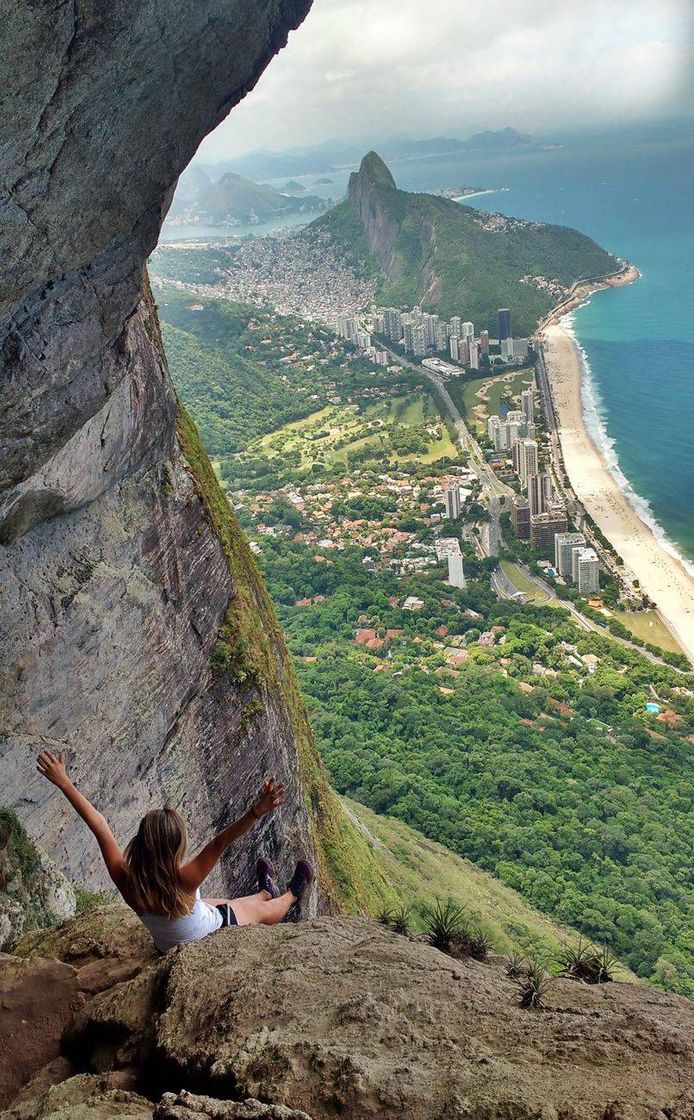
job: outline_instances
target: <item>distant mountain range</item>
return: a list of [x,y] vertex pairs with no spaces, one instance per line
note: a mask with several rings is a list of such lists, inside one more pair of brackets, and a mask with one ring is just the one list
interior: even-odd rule
[[291,182],[286,184],[285,193],[266,184],[259,184],[228,171],[215,180],[199,165],[192,163],[180,177],[169,213],[169,220],[194,223],[205,222],[213,224],[258,222],[279,216],[301,213],[311,214],[325,210],[328,203],[320,197],[308,194],[300,184]]
[[[205,165],[207,171],[216,174],[231,171],[254,180],[326,173],[339,168],[358,164],[364,149],[343,141],[329,141],[320,145],[278,152],[259,150],[211,165]],[[542,149],[559,146],[508,127],[497,131],[483,131],[464,139],[441,136],[428,139],[394,140],[379,145],[383,157],[393,162],[421,157],[478,151],[486,152],[516,149]]]
[[439,196],[399,191],[387,164],[374,152],[368,153],[350,179],[347,200],[310,224],[307,237],[317,230],[327,231],[338,249],[362,269],[380,278],[378,297],[382,303],[410,307],[419,304],[448,318],[456,313],[495,333],[497,308],[512,307],[515,335],[531,335],[538,321],[556,303],[562,290],[578,280],[616,272],[620,263],[588,237],[569,228],[526,221],[487,213]]

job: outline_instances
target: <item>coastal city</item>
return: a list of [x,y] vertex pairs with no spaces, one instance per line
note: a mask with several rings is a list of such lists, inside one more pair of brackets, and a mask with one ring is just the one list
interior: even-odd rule
[[[384,371],[402,366],[426,378],[444,403],[440,411],[440,422],[453,422],[463,462],[479,476],[479,507],[484,513],[468,542],[476,556],[497,557],[514,541],[528,545],[544,588],[567,585],[601,611],[601,588],[612,581],[624,603],[638,609],[649,604],[633,574],[587,516],[585,508],[568,485],[557,430],[557,422],[538,338],[513,337],[511,306],[498,308],[494,331],[489,324],[479,328],[463,314],[445,318],[416,306],[379,305],[374,301],[376,283],[339,251],[324,229],[317,227],[310,238],[300,233],[286,238],[254,238],[213,249],[210,268],[201,281],[176,279],[183,248],[160,247],[152,264],[162,273],[157,282],[204,298],[233,298],[319,324],[326,323],[357,357]],[[458,412],[454,402],[468,396],[473,385],[516,372],[529,374],[534,393],[514,393],[515,398],[485,412],[482,420]],[[522,601],[533,596],[524,578],[506,579],[502,563],[495,584],[498,592]],[[564,284],[528,274],[521,281],[546,290],[553,299],[568,299]],[[573,533],[575,546],[584,550],[574,565],[564,558],[557,539]],[[449,563],[440,546],[438,562]],[[419,561],[427,554],[421,552],[408,560]],[[455,567],[451,578],[461,579]]]
[[[550,470],[541,470],[535,418],[537,392],[531,386],[520,393],[519,409],[508,408],[503,417],[492,413],[487,420],[488,463],[501,478],[512,469],[522,493],[511,497],[513,534],[536,550],[549,552],[555,563],[545,565],[544,574],[575,585],[582,596],[597,596],[600,588],[600,560],[594,548],[588,547],[584,532],[570,532],[566,504],[554,493]],[[335,322],[336,334],[354,344],[370,361],[387,366],[393,354],[379,343],[379,338],[421,361],[422,368],[446,380],[477,372],[482,368],[490,372],[527,363],[531,350],[528,338],[513,338],[511,308],[499,308],[497,338],[491,338],[486,328],[476,336],[474,323],[455,316],[446,321],[417,307],[405,313],[394,307],[372,307],[366,326],[356,315],[337,315]],[[437,552],[448,559],[450,583],[463,587],[462,562],[450,541]],[[451,521],[460,516],[460,501],[448,497],[461,491],[445,491],[447,515]],[[444,351],[454,364],[435,356]],[[566,552],[567,542],[573,544],[576,555]]]

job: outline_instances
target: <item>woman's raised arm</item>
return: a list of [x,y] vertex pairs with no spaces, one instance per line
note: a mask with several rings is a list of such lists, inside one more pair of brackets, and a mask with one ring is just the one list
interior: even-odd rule
[[284,785],[275,781],[274,777],[266,781],[260,794],[249,810],[219,833],[202,849],[196,857],[181,868],[181,881],[184,889],[192,892],[201,885],[231,843],[243,835],[264,816],[282,805],[284,801]]
[[37,770],[61,791],[81,818],[85,821],[97,840],[109,874],[116,886],[121,888],[126,876],[126,869],[123,854],[105,818],[76,787],[67,774],[62,753],[55,755],[45,749],[37,758]]

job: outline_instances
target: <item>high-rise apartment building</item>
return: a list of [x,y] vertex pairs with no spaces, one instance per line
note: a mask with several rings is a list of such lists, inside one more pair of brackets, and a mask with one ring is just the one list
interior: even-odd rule
[[536,441],[527,438],[520,441],[518,474],[523,486],[526,486],[528,475],[534,475],[538,473],[538,446]]
[[462,337],[470,343],[474,339],[475,333],[474,328],[474,324],[469,321],[465,321],[462,325]]
[[599,560],[593,548],[575,547],[572,551],[572,570],[573,578],[581,595],[590,595],[599,592],[600,587],[599,578]]
[[519,496],[513,498],[511,512],[513,529],[516,536],[522,540],[528,540],[530,535],[530,513],[528,501]]
[[534,409],[535,393],[533,387],[522,390],[521,395],[521,407],[527,422],[534,423]]
[[461,338],[458,343],[458,360],[461,365],[465,366],[469,365],[470,359],[470,350],[469,343],[466,339]]
[[529,475],[527,481],[527,491],[530,510],[530,514],[533,515],[546,512],[549,508],[552,497],[552,491],[551,480],[548,473]]
[[511,338],[511,310],[507,308],[498,310],[498,337],[500,342],[507,339]]
[[459,340],[456,336],[452,335],[449,340],[449,349],[451,358],[455,361],[459,361]]
[[586,541],[582,533],[573,532],[559,533],[555,539],[555,568],[563,578],[570,580],[573,578],[572,565],[572,552],[574,548],[585,547]]
[[447,559],[448,561],[448,585],[461,589],[465,587],[465,579],[463,567],[463,559],[462,554],[459,549],[457,552],[449,552]]
[[424,325],[417,323],[412,327],[413,347],[414,356],[425,356],[427,352],[427,343]]
[[487,356],[489,352],[489,332],[486,330],[481,330],[479,338],[480,350],[480,354],[483,356]]
[[522,436],[522,429],[525,425],[516,420],[508,420],[503,424],[504,434],[504,445],[507,450],[512,450],[515,445]]
[[402,316],[400,311],[395,308],[385,308],[383,312],[384,322],[384,330],[387,337],[392,341],[399,342],[402,336]]
[[517,358],[524,359],[528,357],[529,349],[529,340],[526,338],[514,338],[512,346],[512,357]]
[[546,550],[553,554],[555,537],[558,534],[567,532],[568,520],[565,510],[557,509],[530,516],[530,542],[532,547],[542,551]]
[[501,422],[498,415],[493,415],[488,418],[487,425],[487,429],[488,439],[497,450],[501,449],[499,446]]
[[468,342],[469,354],[469,367],[474,370],[479,370],[479,349],[478,344],[474,339]]
[[455,486],[447,489],[444,493],[444,501],[447,519],[454,520],[460,518],[461,510],[460,491],[459,487]]

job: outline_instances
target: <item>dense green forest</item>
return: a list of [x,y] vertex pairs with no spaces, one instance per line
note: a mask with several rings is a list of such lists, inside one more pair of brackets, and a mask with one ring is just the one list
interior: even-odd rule
[[[488,561],[467,570],[480,576],[463,594],[431,575],[404,580],[363,571],[360,550],[340,554],[329,567],[315,564],[307,546],[286,541],[264,541],[263,565],[297,664],[321,751],[337,788],[380,812],[394,815],[500,877],[553,917],[613,946],[634,971],[687,994],[694,995],[694,969],[689,868],[692,848],[692,800],[691,749],[685,734],[694,724],[693,704],[677,694],[682,678],[603,637],[578,630],[564,611],[497,602],[483,579]],[[469,646],[481,629],[505,626],[504,642],[490,650],[476,647],[470,661],[451,670],[435,641],[437,627],[447,626],[448,637],[466,633]],[[354,645],[353,636],[360,614],[380,635],[393,628],[404,632],[373,655]],[[677,733],[653,721],[644,711],[653,690],[683,715]],[[594,673],[573,666],[563,643],[599,660]],[[415,615],[389,603],[410,593],[424,599],[425,607]],[[287,603],[319,594],[326,599],[306,608]],[[484,617],[479,621],[461,614],[460,606],[470,606]]]
[[[543,277],[567,287],[577,280],[615,272],[619,263],[590,238],[570,228],[485,215],[477,209],[432,195],[397,190],[385,165],[373,152],[364,159],[359,175],[370,177],[371,221],[387,232],[387,274],[381,272],[373,245],[369,245],[355,200],[350,198],[314,222],[309,229],[327,229],[349,260],[361,262],[362,269],[382,276],[378,297],[380,303],[411,307],[417,303],[446,317],[460,314],[496,334],[497,308],[507,305],[513,308],[514,330],[519,336],[532,334],[538,320],[552,308],[557,297],[523,278]],[[391,252],[391,231],[394,227],[397,231]]]
[[[322,755],[338,790],[414,827],[498,876],[551,916],[611,945],[638,974],[679,993],[694,994],[694,954],[691,889],[692,809],[691,742],[694,720],[690,678],[600,634],[579,630],[563,609],[499,602],[488,581],[495,561],[478,559],[470,540],[461,537],[468,585],[462,592],[445,584],[441,565],[408,575],[395,570],[405,556],[417,556],[434,539],[432,519],[437,483],[457,468],[452,460],[399,462],[372,448],[306,467],[298,450],[282,454],[281,441],[291,446],[291,429],[278,427],[295,409],[316,410],[339,390],[321,387],[316,373],[351,384],[402,396],[406,383],[391,384],[392,372],[363,368],[344,347],[311,325],[247,309],[207,306],[200,312],[189,294],[161,300],[172,373],[211,453],[223,461],[233,503],[257,550],[294,656]],[[259,347],[270,336],[277,354],[296,354],[297,369],[278,373]],[[239,450],[271,430],[274,458]],[[394,527],[407,534],[390,553],[378,554],[380,535]],[[318,400],[306,401],[293,388],[312,385]],[[404,610],[405,596],[418,596],[422,609]],[[663,708],[664,721],[644,708],[653,699]],[[443,535],[461,534],[461,524],[442,523]],[[432,423],[429,405],[422,423]]]

